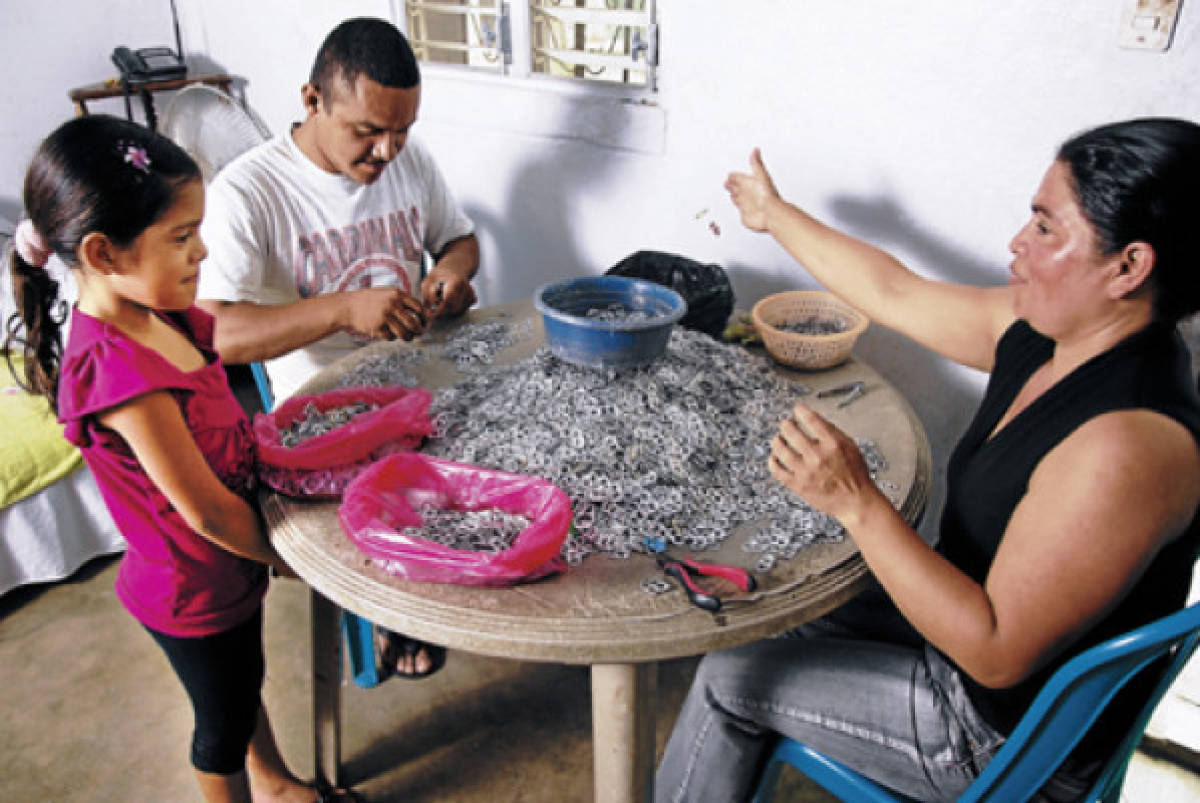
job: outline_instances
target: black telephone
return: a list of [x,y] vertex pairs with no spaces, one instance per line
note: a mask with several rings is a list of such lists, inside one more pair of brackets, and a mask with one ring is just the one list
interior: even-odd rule
[[127,47],[121,46],[114,49],[111,58],[120,71],[122,82],[129,86],[153,81],[186,78],[187,68],[176,52],[167,47],[154,47],[131,50]]

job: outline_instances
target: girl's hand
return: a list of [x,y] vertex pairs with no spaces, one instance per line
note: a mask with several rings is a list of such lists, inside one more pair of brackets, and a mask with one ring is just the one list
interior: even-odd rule
[[730,173],[724,185],[729,193],[732,201],[739,210],[743,224],[748,228],[757,232],[767,231],[767,212],[770,205],[780,200],[779,194],[762,161],[760,150],[755,147],[750,156],[751,173]]
[[772,476],[811,505],[839,519],[845,525],[862,506],[868,496],[878,492],[856,442],[805,405],[797,404],[793,410],[793,417],[781,423],[779,434],[772,441],[768,467]]

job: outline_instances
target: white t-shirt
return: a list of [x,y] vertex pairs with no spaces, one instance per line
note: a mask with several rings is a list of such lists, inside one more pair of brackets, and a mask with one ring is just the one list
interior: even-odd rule
[[[439,253],[449,242],[473,232],[473,224],[460,208],[428,151],[410,135],[404,148],[374,183],[366,184],[321,169],[303,154],[288,133],[252,149],[222,169],[209,186],[201,234],[209,253],[201,266],[197,298],[284,305],[321,294],[377,286],[397,286],[420,298],[420,272],[424,251]],[[320,369],[366,342],[347,333],[338,333],[266,363],[276,400],[285,398]]]

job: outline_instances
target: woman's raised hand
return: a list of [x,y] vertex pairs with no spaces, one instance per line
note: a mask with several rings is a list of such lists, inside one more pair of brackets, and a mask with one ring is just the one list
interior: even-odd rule
[[732,201],[739,210],[743,224],[753,231],[762,232],[767,230],[767,212],[770,204],[779,200],[779,194],[763,163],[759,148],[755,148],[750,155],[751,173],[733,173],[729,175],[724,186],[729,193]]

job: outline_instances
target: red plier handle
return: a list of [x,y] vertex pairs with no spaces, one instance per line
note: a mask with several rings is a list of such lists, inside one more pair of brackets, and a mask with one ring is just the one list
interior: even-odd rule
[[668,557],[669,560],[675,560],[683,564],[695,575],[720,577],[731,582],[743,591],[749,592],[755,590],[756,586],[755,578],[745,569],[734,566],[695,560],[689,557],[678,559]]
[[680,561],[659,555],[655,558],[665,574],[674,578],[682,585],[691,603],[700,608],[714,613],[721,609],[722,604],[719,598],[699,587],[692,578],[693,570]]

